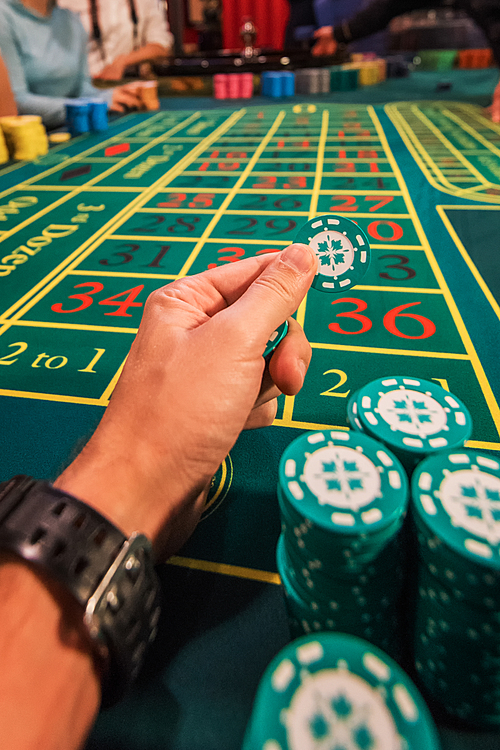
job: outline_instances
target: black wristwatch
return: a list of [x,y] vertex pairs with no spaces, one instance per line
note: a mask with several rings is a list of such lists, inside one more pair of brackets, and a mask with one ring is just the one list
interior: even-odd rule
[[139,672],[147,646],[155,637],[160,612],[159,599],[159,582],[153,566],[150,541],[143,535],[135,534],[128,538],[113,524],[90,506],[45,482],[21,475],[0,484],[0,549],[13,552],[42,570],[65,587],[83,608],[83,622],[99,657],[105,665],[103,673],[102,706],[107,707],[117,702],[127,690]]

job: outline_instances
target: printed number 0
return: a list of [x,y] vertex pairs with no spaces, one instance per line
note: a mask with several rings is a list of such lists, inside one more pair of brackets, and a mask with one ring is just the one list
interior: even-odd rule
[[326,396],[336,397],[343,398],[347,398],[350,393],[350,390],[342,393],[338,393],[334,392],[345,384],[347,380],[347,374],[343,371],[336,369],[333,369],[326,371],[322,374],[325,375],[334,374],[338,376],[339,380],[336,384],[326,391],[319,395]]

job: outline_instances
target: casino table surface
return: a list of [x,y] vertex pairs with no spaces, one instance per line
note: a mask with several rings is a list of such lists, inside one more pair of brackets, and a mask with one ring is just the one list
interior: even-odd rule
[[[187,545],[159,571],[165,598],[159,633],[133,692],[123,703],[100,715],[86,750],[236,750],[240,745],[255,691],[266,665],[290,637],[274,556],[280,525],[275,489],[279,457],[290,441],[308,429],[346,429],[347,397],[368,381],[393,373],[427,378],[457,394],[468,406],[475,424],[468,446],[491,453],[500,451],[500,368],[500,278],[497,259],[500,212],[500,128],[485,118],[476,101],[435,101],[435,78],[423,100],[410,101],[411,81],[403,81],[399,100],[372,105],[367,102],[372,92],[356,92],[353,103],[320,98],[268,104],[261,101],[181,109],[182,102],[154,114],[132,114],[114,121],[106,134],[83,136],[55,148],[37,162],[8,166],[0,174],[0,427],[3,479],[20,472],[53,479],[90,435],[108,402],[139,323],[147,294],[176,278],[262,252],[279,251],[294,239],[298,227],[317,214],[336,213],[355,220],[369,236],[374,258],[363,283],[335,297],[312,290],[297,312],[314,351],[303,390],[295,397],[281,397],[274,426],[243,434],[216,475],[203,518]],[[474,733],[438,718],[445,750],[500,749],[500,735]]]

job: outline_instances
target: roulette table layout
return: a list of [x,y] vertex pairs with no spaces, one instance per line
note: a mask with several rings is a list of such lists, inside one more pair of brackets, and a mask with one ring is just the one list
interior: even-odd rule
[[[474,104],[422,101],[382,105],[309,103],[129,115],[114,122],[106,133],[79,137],[54,148],[38,161],[9,166],[0,173],[0,425],[3,479],[19,472],[54,479],[96,425],[108,403],[140,321],[147,294],[172,280],[259,253],[277,252],[292,242],[303,224],[318,215],[335,214],[356,221],[371,241],[371,266],[359,285],[334,296],[311,290],[296,314],[311,343],[313,356],[304,387],[296,397],[281,397],[274,426],[243,434],[217,473],[201,523],[185,547],[159,569],[165,600],[159,634],[132,695],[100,717],[86,747],[112,750],[167,747],[177,750],[234,750],[240,746],[258,681],[269,661],[290,638],[275,556],[280,524],[276,492],[279,458],[288,444],[306,430],[348,430],[346,406],[350,396],[370,381],[390,374],[425,378],[456,394],[468,407],[474,424],[468,447],[493,454],[500,449],[499,374],[500,318],[497,252],[500,202],[500,130]],[[445,750],[499,747],[498,735],[478,735],[442,724],[441,731]]]

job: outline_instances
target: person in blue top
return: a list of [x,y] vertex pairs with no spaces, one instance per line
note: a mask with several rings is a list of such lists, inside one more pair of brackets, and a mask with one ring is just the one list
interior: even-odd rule
[[58,7],[53,0],[0,0],[0,50],[8,70],[19,114],[40,114],[46,127],[57,127],[65,122],[65,103],[68,98],[89,97],[99,97],[107,100],[111,110],[122,111],[126,108],[140,108],[141,102],[130,88],[119,87],[106,91],[100,90],[92,86],[88,71],[87,56],[87,35],[78,17],[70,11]]

